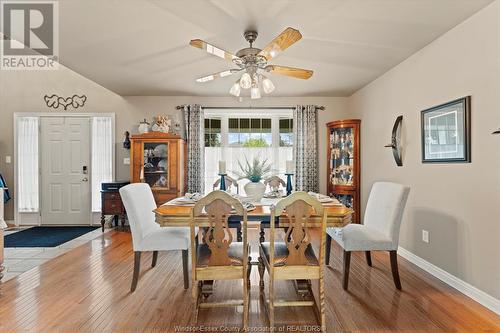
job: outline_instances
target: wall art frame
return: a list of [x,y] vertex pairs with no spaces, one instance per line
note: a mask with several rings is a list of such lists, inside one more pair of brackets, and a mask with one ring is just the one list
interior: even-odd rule
[[471,163],[471,96],[467,96],[421,111],[421,135],[422,157],[422,163]]

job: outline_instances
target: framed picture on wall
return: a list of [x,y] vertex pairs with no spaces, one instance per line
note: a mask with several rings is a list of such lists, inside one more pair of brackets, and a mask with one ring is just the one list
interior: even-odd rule
[[423,163],[471,163],[471,151],[470,138],[471,134],[470,123],[470,101],[471,97],[467,96],[453,101],[421,111],[421,126],[422,160]]

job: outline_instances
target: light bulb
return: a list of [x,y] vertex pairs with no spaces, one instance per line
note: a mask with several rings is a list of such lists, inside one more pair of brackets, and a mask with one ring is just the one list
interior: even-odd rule
[[260,90],[258,86],[256,85],[254,85],[251,89],[251,99],[257,99],[261,98]]
[[236,81],[231,88],[229,92],[232,95],[238,97],[240,94],[241,90],[240,86],[240,82],[238,81]]
[[266,94],[269,94],[275,90],[275,86],[274,85],[270,79],[264,76],[264,78],[262,81],[262,85],[263,89]]
[[252,84],[252,80],[250,75],[246,72],[241,76],[240,83],[241,88],[245,89],[249,89],[250,88]]

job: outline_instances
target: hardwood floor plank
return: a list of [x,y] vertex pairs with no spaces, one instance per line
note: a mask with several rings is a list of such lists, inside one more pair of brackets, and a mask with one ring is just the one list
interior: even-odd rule
[[[151,268],[151,253],[143,254],[140,278],[136,291],[130,294],[133,264],[133,254],[130,234],[122,231],[112,231],[0,285],[0,332],[173,332],[178,327],[190,326],[192,312],[191,291],[183,289],[181,252],[159,252],[157,267]],[[326,312],[328,332],[361,331],[395,332],[400,331],[425,332],[453,331],[458,332],[500,332],[500,317],[400,257],[399,268],[403,291],[396,290],[392,277],[388,252],[372,252],[373,267],[367,266],[364,252],[352,253],[348,291],[342,290],[342,251],[333,241],[330,266],[325,269]],[[242,308],[201,309],[197,324],[207,326],[240,328]],[[276,321],[278,325],[317,325],[312,308],[276,308]],[[258,271],[252,268],[251,278],[250,327],[265,327],[268,322],[260,296]],[[220,281],[216,285],[211,301],[240,298],[242,292],[241,281]],[[296,296],[293,284],[281,281],[276,286],[277,298],[290,298]],[[255,249],[257,245],[258,230],[250,230],[249,235]],[[265,282],[267,288],[268,278],[266,273]]]

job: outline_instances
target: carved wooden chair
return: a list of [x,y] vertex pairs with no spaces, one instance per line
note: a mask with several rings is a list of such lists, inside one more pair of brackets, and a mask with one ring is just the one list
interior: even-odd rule
[[[325,328],[325,319],[324,268],[325,246],[326,214],[321,203],[316,199],[304,192],[297,192],[279,201],[271,210],[270,231],[270,241],[261,243],[259,247],[259,267],[261,294],[268,315],[271,329],[275,324],[275,318],[274,313],[275,307],[302,306],[313,306],[323,332]],[[297,300],[275,300],[275,286],[276,280],[319,280],[319,303],[311,290],[311,284],[307,281],[308,297]],[[311,242],[309,228],[321,228],[321,236],[319,258],[315,255]],[[279,227],[288,227],[283,242],[275,241],[276,227],[276,217],[282,216]],[[267,300],[265,296],[263,279],[265,270],[269,272],[269,293]]]
[[[243,306],[243,327],[245,331],[248,325],[249,295],[248,291],[249,285],[249,255],[250,251],[247,239],[247,213],[241,202],[224,191],[217,190],[210,193],[197,202],[193,208],[191,220],[191,232],[193,237],[196,231],[196,227],[205,227],[206,231],[200,244],[196,242],[194,237],[191,238],[193,289],[192,293],[194,305],[194,324],[196,326],[199,308]],[[214,302],[202,301],[202,284],[216,280],[233,280],[241,279],[243,283],[243,296],[241,300],[220,302]],[[233,237],[228,226],[228,217],[232,214],[242,216],[242,227],[243,237],[242,242],[233,242]]]

